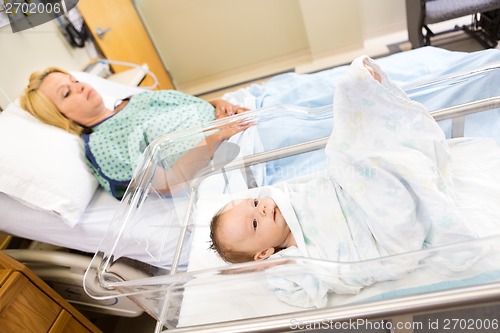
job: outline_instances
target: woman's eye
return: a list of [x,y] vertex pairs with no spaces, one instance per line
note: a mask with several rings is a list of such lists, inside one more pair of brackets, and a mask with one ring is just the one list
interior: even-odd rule
[[70,91],[69,90],[64,94],[64,98],[66,98],[70,96]]
[[256,229],[257,227],[257,220],[253,220],[253,228]]
[[258,200],[256,199],[254,199],[254,207],[257,207],[258,205]]

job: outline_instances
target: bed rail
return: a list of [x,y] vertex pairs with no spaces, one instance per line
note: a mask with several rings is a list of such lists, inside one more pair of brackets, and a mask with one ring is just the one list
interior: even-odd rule
[[[324,148],[329,138],[325,137],[304,143],[255,154],[254,155],[243,158],[244,164],[246,166],[254,165],[262,162],[286,157]],[[430,113],[436,121],[461,118],[463,123],[463,118],[468,115],[493,109],[500,108],[500,97],[493,97],[485,99],[455,106],[450,107],[430,112]],[[192,187],[197,188],[199,184],[207,177],[220,172],[221,167],[228,171],[241,168],[241,161],[237,160],[229,163],[216,164],[212,166],[203,169],[194,177],[195,181]],[[452,137],[463,137],[463,126],[460,133],[460,129],[454,131],[457,135]],[[282,106],[282,108],[287,108],[287,106]]]
[[[455,309],[461,309],[469,307],[491,305],[500,303],[500,282],[485,285],[461,288],[453,290],[393,298],[381,301],[356,304],[300,312],[300,322],[303,326],[316,323],[355,322],[359,320],[386,320],[397,316],[444,311],[444,307],[448,310]],[[297,324],[297,313],[270,316],[268,317],[240,320],[168,330],[168,332],[182,333],[187,332],[213,333],[234,332],[256,332],[277,333],[291,330],[292,326]]]

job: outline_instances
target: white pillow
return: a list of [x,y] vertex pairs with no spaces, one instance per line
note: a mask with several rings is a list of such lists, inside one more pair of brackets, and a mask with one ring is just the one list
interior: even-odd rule
[[[63,130],[43,123],[25,111],[16,103],[11,103],[0,115],[0,191],[18,200],[28,207],[38,209],[52,213],[58,216],[65,222],[71,226],[76,225],[91,199],[98,185],[86,164],[82,139]],[[78,80],[89,83],[102,95],[106,105],[111,107],[116,99],[128,96],[144,90],[139,88],[127,86],[85,73],[75,72],[73,74]]]

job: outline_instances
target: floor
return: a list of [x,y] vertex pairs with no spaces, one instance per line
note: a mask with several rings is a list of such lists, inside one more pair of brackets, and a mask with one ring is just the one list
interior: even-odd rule
[[[448,329],[443,325],[447,323],[453,324],[453,320],[462,320],[469,319],[473,321],[481,321],[481,323],[486,323],[486,321],[499,323],[500,317],[500,306],[494,307],[480,308],[427,315],[414,316],[413,325],[417,325],[414,332],[439,333],[450,332],[468,332],[472,330]],[[128,318],[106,317],[95,318],[92,314],[88,314],[89,318],[94,318],[94,322],[106,333],[130,332],[139,333],[150,333],[154,332],[156,323],[149,315],[145,314],[135,318]],[[468,36],[462,33],[458,33],[454,35],[434,40],[433,45],[456,51],[474,51],[483,49],[481,45]],[[392,34],[388,40],[381,39],[379,43],[384,43],[390,53],[405,51],[410,49],[409,43],[402,36],[406,36],[405,32],[401,34]],[[387,325],[384,326],[379,323],[351,329],[339,330],[334,330],[335,332],[352,333],[357,332],[388,333],[390,332]],[[241,87],[247,86],[253,83],[264,83],[268,78],[264,78],[254,82],[247,82],[241,85],[231,87],[200,96],[202,98],[208,100],[221,97],[226,91],[233,91]],[[480,330],[476,329],[471,331],[478,332],[492,332],[498,330]],[[319,332],[318,330],[310,329],[307,332]],[[334,331],[329,329],[321,331]]]

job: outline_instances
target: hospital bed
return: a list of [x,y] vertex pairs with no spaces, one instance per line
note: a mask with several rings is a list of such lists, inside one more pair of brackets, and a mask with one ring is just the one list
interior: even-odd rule
[[[0,118],[0,134],[2,138],[2,168],[0,186],[1,230],[14,235],[88,253],[99,253],[93,263],[97,263],[102,254],[113,253],[113,268],[120,266],[120,271],[113,279],[130,279],[125,285],[131,285],[132,292],[122,285],[103,292],[101,282],[109,283],[107,279],[92,283],[90,278],[86,281],[90,292],[103,304],[120,303],[128,294],[137,294],[142,298],[139,284],[159,295],[160,299],[148,296],[149,301],[139,300],[140,306],[164,323],[163,310],[165,294],[164,289],[157,290],[149,285],[151,276],[163,276],[176,270],[184,271],[190,259],[187,251],[176,251],[179,228],[164,235],[156,231],[156,216],[182,210],[190,197],[181,197],[166,201],[160,194],[157,198],[147,195],[129,195],[135,200],[148,198],[145,202],[118,202],[100,190],[83,163],[79,141],[53,128],[48,129],[26,116],[13,102]],[[432,110],[486,98],[493,86],[490,74],[493,69],[471,75],[467,74],[453,80],[455,86],[467,87],[468,94],[448,93],[439,82],[447,80],[456,73],[468,73],[482,67],[497,64],[500,58],[498,52],[491,50],[470,54],[450,52],[430,47],[394,55],[378,60],[392,77],[410,90],[421,85],[417,83],[438,81],[426,89],[416,88],[409,94]],[[274,105],[290,104],[303,108],[325,107],[330,104],[336,80],[344,72],[342,67],[307,75],[290,73],[277,76],[264,85],[254,85],[224,96],[231,101],[255,109],[265,109]],[[75,73],[80,80],[88,80],[104,95],[107,103],[136,92],[136,88],[114,86],[111,90],[107,82],[88,77],[83,73]],[[127,209],[135,205],[148,215],[133,226],[133,232],[124,232],[119,226],[126,217],[121,214],[136,213]],[[487,133],[495,133],[498,123],[497,113],[468,117],[471,123],[485,125]],[[308,169],[309,165],[300,165],[301,170],[292,172],[275,162],[273,179],[267,179],[270,184]],[[311,120],[309,130],[321,138],[329,129],[321,126],[324,122]],[[253,183],[266,175],[247,167],[243,181]],[[291,143],[268,140],[269,150]],[[448,136],[455,135],[451,131],[451,121],[441,123]],[[465,135],[475,135],[476,125],[465,127]],[[47,171],[39,161],[47,159],[53,161]],[[23,254],[11,253],[23,261],[32,262]],[[233,184],[241,184],[241,177],[235,177]],[[185,254],[174,261],[176,252]],[[167,293],[174,289],[166,283]],[[296,112],[286,107],[282,112]],[[70,261],[60,265],[66,269]],[[246,155],[254,153],[252,146]],[[301,108],[299,113],[309,117]],[[93,293],[91,285],[99,291]],[[107,250],[109,244],[117,245]],[[213,191],[221,191],[211,185]],[[187,241],[182,247],[190,247]],[[164,252],[171,256],[165,259]],[[172,292],[173,296],[184,295]],[[62,189],[67,192],[54,193]],[[63,159],[61,151],[66,152]],[[143,267],[136,271],[137,265]],[[82,269],[73,269],[76,273]],[[158,258],[152,263],[151,258]]]
[[[277,104],[193,129],[164,136],[148,147],[132,184],[128,189],[115,217],[86,273],[84,285],[89,295],[98,299],[113,297],[130,297],[158,321],[157,330],[221,332],[226,331],[283,331],[295,328],[324,327],[334,328],[336,323],[389,318],[418,313],[500,302],[500,255],[498,227],[500,216],[498,206],[500,179],[496,174],[500,163],[500,151],[498,138],[500,98],[497,81],[498,67],[494,66],[458,75],[440,76],[422,85],[418,83],[404,86],[409,95],[427,105],[449,137],[462,136],[464,131],[477,136],[494,137],[487,149],[479,151],[452,150],[453,159],[460,159],[467,171],[462,178],[460,203],[481,207],[475,226],[479,239],[360,262],[332,262],[296,257],[228,265],[208,249],[210,218],[226,203],[249,193],[259,194],[261,186],[322,172],[323,151],[330,127],[319,128],[330,120],[331,104],[315,108]],[[255,122],[255,126],[229,141],[210,166],[200,172],[183,191],[166,197],[153,181],[162,167],[168,167],[168,148],[225,123],[241,120]],[[307,272],[316,277],[339,272],[363,276],[371,265],[393,271],[397,279],[377,283],[356,294],[331,294],[326,307],[317,309],[303,309],[280,302],[267,283],[279,266],[281,274],[291,277]],[[138,262],[124,254],[132,239],[143,246],[142,259]],[[476,89],[482,79],[490,83],[480,89],[482,96],[464,96],[464,91]],[[247,89],[231,95],[227,98],[249,97]],[[410,272],[401,264],[404,260],[417,263]],[[164,250],[172,240],[176,243],[174,252]],[[450,258],[460,259],[450,266]],[[304,104],[312,102],[302,95]],[[474,260],[468,260],[470,253],[474,253]]]

